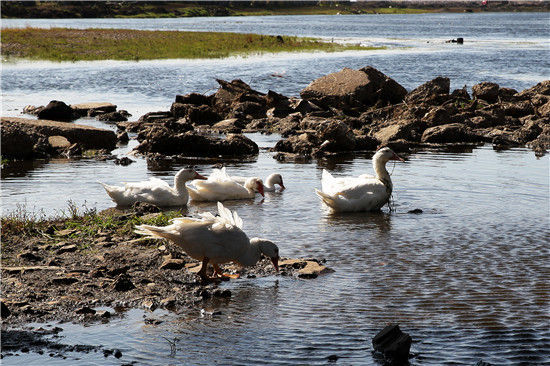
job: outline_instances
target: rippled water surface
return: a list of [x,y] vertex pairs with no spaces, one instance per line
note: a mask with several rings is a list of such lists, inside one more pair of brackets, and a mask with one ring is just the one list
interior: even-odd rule
[[[497,152],[488,146],[462,152],[422,152],[409,155],[407,161],[387,164],[394,184],[394,212],[385,207],[380,214],[329,214],[314,195],[324,167],[337,177],[372,172],[370,154],[302,164],[277,162],[265,149],[252,162],[226,162],[229,173],[261,176],[280,171],[288,189],[282,193],[268,193],[264,202],[227,202],[227,206],[238,211],[250,235],[276,239],[283,256],[324,258],[334,272],[309,281],[277,276],[235,280],[221,285],[233,291],[230,299],[205,302],[200,310],[179,314],[158,310],[151,314],[131,309],[122,319],[87,327],[63,323],[65,342],[101,345],[122,349],[123,357],[117,363],[98,354],[69,354],[67,361],[34,354],[2,359],[4,364],[73,364],[77,361],[93,364],[117,364],[125,362],[159,365],[174,364],[326,364],[328,355],[339,355],[338,364],[373,364],[371,338],[389,322],[396,322],[414,338],[412,365],[475,364],[479,359],[503,365],[550,364],[550,300],[549,157],[537,158],[527,148]],[[546,14],[486,14],[469,17],[458,14],[374,18],[388,21],[372,28],[373,36],[390,43],[390,36],[407,38],[414,47],[371,53],[262,57],[244,59],[123,63],[21,64],[2,67],[3,115],[17,115],[25,104],[46,104],[51,98],[73,103],[95,100],[108,100],[136,115],[169,107],[175,94],[215,88],[214,77],[229,79],[240,77],[262,91],[272,89],[292,96],[316,77],[343,68],[373,65],[410,89],[438,75],[450,76],[456,88],[486,80],[523,90],[548,76],[547,44],[539,38],[548,26]],[[66,210],[68,200],[100,210],[113,206],[96,181],[111,183],[142,180],[154,176],[170,181],[181,165],[153,164],[136,157],[134,164],[124,167],[91,159],[38,161],[14,164],[2,170],[2,207],[5,214],[21,205],[50,216]],[[299,27],[298,17],[278,17],[200,20],[110,21],[68,21],[72,26],[109,25],[149,28],[208,29],[261,32],[259,24],[275,27],[265,33],[284,33],[277,24],[285,24],[297,34],[338,37],[364,37],[358,17],[343,17],[345,27],[333,27],[333,17],[316,17],[310,34]],[[452,38],[465,34],[482,38],[476,30],[483,29],[489,39],[506,40],[485,49],[480,43],[459,48],[454,45],[420,46],[418,40]],[[272,147],[280,136],[251,135],[261,147]],[[189,205],[189,215],[215,208],[214,204]],[[164,320],[159,326],[144,325],[143,316]],[[213,163],[197,162],[200,173],[210,172]],[[434,36],[434,29],[444,30],[446,22],[451,26],[446,34]],[[122,156],[132,148],[132,143],[114,152]],[[78,122],[112,128],[91,119]],[[269,77],[274,70],[286,73],[284,78]],[[408,214],[408,210],[422,208],[423,214]],[[421,25],[416,32],[411,29],[414,22]],[[498,29],[495,24],[514,24]],[[176,341],[173,353],[169,341]]]

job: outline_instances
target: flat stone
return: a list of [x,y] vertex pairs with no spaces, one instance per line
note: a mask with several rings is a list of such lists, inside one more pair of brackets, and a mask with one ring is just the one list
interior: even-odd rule
[[71,146],[71,144],[69,140],[62,136],[54,135],[56,136],[49,136],[48,138],[48,142],[52,148],[67,148]]
[[2,270],[8,272],[6,273],[12,274],[28,272],[42,270],[60,270],[64,268],[57,266],[19,266],[17,267],[2,267]]
[[92,102],[88,103],[73,104],[69,106],[81,116],[86,116],[90,110],[99,110],[103,112],[103,113],[107,113],[116,111],[117,106],[111,103],[105,102]]
[[61,254],[69,252],[74,252],[77,250],[77,246],[74,244],[70,244],[72,245],[67,245],[63,246],[56,251],[56,254]]
[[166,260],[161,264],[160,269],[180,270],[180,269],[184,268],[186,262],[182,259],[176,259],[172,258]]

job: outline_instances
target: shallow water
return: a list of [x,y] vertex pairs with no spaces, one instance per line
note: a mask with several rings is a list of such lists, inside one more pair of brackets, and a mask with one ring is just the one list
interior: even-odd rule
[[[372,172],[370,154],[308,163],[279,163],[265,149],[251,162],[226,162],[229,173],[265,176],[276,170],[283,175],[287,191],[266,195],[265,201],[227,202],[227,206],[238,211],[249,235],[276,239],[283,256],[324,258],[335,272],[310,281],[275,276],[259,279],[242,279],[221,285],[232,290],[231,299],[209,301],[200,309],[179,315],[158,310],[152,314],[130,309],[122,319],[87,327],[62,323],[64,341],[119,348],[124,355],[119,361],[96,354],[70,354],[67,360],[34,354],[2,359],[4,364],[73,364],[77,361],[93,364],[110,364],[136,361],[140,364],[327,364],[327,355],[339,355],[338,364],[373,364],[371,338],[389,322],[396,322],[414,338],[412,365],[475,364],[479,359],[503,365],[550,363],[550,298],[549,157],[536,158],[531,150],[519,149],[497,152],[487,146],[464,152],[421,152],[410,155],[405,163],[388,163],[394,185],[394,212],[329,215],[312,191],[319,187],[323,167],[338,177]],[[263,92],[271,89],[292,96],[316,77],[346,67],[357,68],[372,64],[410,89],[438,75],[450,76],[455,88],[487,80],[520,90],[548,78],[547,46],[540,39],[540,23],[548,19],[546,14],[488,14],[481,18],[456,15],[388,18],[387,27],[400,34],[400,24],[421,23],[416,34],[407,25],[402,32],[418,46],[404,50],[402,41],[392,50],[369,53],[283,55],[240,59],[123,63],[109,62],[65,64],[37,63],[2,66],[2,115],[17,115],[25,104],[45,104],[52,98],[72,103],[107,99],[137,116],[158,109],[167,110],[176,94],[215,88],[214,77],[229,79],[239,77]],[[155,165],[134,156],[135,164],[124,167],[91,159],[38,161],[13,165],[2,170],[2,207],[4,214],[20,206],[52,216],[67,209],[67,200],[101,210],[113,205],[97,182],[139,181],[154,176],[170,181],[182,164]],[[418,41],[446,22],[455,26],[441,39],[470,34],[487,22],[487,38],[506,40],[486,48],[476,44],[459,48],[455,45],[419,46]],[[297,17],[249,18],[180,21],[195,30],[208,24],[215,29],[240,27],[258,32],[258,23],[295,25]],[[140,21],[119,20],[135,27],[173,27],[176,20]],[[298,29],[296,34],[326,36],[332,20],[326,16],[324,26],[312,27],[312,35]],[[280,136],[251,134],[261,147],[272,147]],[[189,215],[216,208],[214,204],[189,205]],[[390,41],[382,25],[369,35]],[[143,316],[163,319],[159,326],[144,325]],[[208,174],[213,163],[196,163],[199,172]],[[78,122],[112,128],[92,119]],[[176,352],[172,355],[169,340],[176,338]],[[285,72],[285,78],[270,77],[273,71]],[[134,143],[114,152],[123,156]],[[354,37],[353,30],[331,36]],[[356,33],[362,24],[350,20],[344,29],[357,23]],[[515,28],[488,25],[515,23]],[[407,213],[420,207],[422,215]],[[221,310],[221,315],[207,315],[214,310]],[[70,20],[72,25],[89,23]],[[93,20],[94,27],[105,20]]]

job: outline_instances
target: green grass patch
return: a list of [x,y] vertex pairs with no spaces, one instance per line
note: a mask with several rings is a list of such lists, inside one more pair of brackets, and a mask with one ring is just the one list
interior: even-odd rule
[[112,29],[77,29],[55,28],[50,29],[22,28],[17,29],[3,28],[2,33],[2,60],[7,61],[21,58],[35,60],[64,61],[121,60],[141,60],[182,58],[186,59],[207,58],[222,58],[237,55],[244,55],[283,52],[312,51],[334,52],[350,50],[371,50],[380,48],[325,42],[317,39],[286,36],[281,37],[251,34],[209,32],[151,31]]

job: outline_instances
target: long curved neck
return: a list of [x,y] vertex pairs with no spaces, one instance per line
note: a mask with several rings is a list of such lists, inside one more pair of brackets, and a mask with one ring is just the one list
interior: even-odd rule
[[379,179],[386,187],[391,193],[392,188],[392,184],[390,176],[387,170],[386,169],[386,161],[382,161],[381,159],[377,158],[376,157],[373,161],[373,167],[376,174],[377,179]]
[[252,266],[256,264],[260,259],[261,257],[261,253],[259,248],[259,244],[253,240],[251,242],[250,240],[250,245],[246,251],[239,259],[238,261],[241,265],[246,266]]
[[186,184],[185,186],[186,180],[183,175],[179,174],[175,174],[177,175],[174,178],[174,188],[180,195],[183,194],[187,194]]
[[270,189],[274,187],[274,183],[273,182],[274,178],[270,176],[266,178],[264,185],[266,188]]

